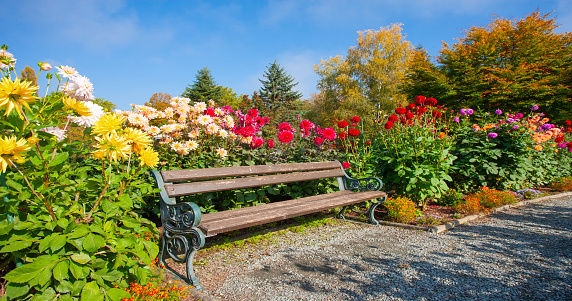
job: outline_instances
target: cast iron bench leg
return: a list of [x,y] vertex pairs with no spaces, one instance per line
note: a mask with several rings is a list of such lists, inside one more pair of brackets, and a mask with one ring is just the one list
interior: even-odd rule
[[[205,236],[199,229],[195,228],[187,229],[183,231],[174,231],[172,232],[164,228],[162,240],[162,247],[159,255],[160,261],[163,265],[178,277],[198,290],[200,291],[204,288],[199,283],[194,271],[193,262],[194,256],[199,249],[204,246],[205,240]],[[167,255],[173,259],[176,263],[186,263],[186,269],[187,277],[182,276],[165,263],[165,259]]]

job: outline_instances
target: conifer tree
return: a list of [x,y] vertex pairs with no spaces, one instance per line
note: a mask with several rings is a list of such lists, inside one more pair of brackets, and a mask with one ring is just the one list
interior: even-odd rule
[[259,79],[263,86],[261,87],[259,95],[263,102],[264,108],[270,111],[275,110],[284,105],[298,100],[303,96],[300,92],[291,90],[299,83],[293,83],[294,80],[292,76],[288,75],[275,60],[268,68],[264,75],[265,80]]
[[212,100],[217,101],[221,99],[223,95],[222,87],[217,85],[210,71],[207,67],[205,67],[198,71],[196,77],[195,82],[187,87],[184,92],[181,96],[186,97],[190,99],[195,102]]

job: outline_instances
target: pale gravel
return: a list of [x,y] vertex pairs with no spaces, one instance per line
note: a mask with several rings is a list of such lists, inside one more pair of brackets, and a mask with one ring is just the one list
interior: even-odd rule
[[510,209],[484,217],[448,231],[437,234],[388,226],[379,226],[350,222],[314,228],[303,233],[286,232],[276,236],[274,241],[252,248],[232,249],[199,257],[199,261],[208,260],[207,264],[197,267],[197,275],[205,287],[203,295],[219,300],[470,300],[572,300],[572,197],[566,197]]

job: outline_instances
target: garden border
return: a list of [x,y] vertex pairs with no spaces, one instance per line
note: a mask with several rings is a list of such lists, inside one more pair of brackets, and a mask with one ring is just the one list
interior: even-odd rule
[[466,223],[475,219],[486,216],[490,214],[496,213],[510,208],[518,207],[529,204],[563,197],[572,196],[572,192],[564,192],[566,193],[561,193],[542,197],[528,200],[524,200],[516,203],[493,208],[491,212],[486,214],[480,214],[470,215],[450,222],[445,224],[431,227],[426,227],[428,232],[435,233],[440,233]]

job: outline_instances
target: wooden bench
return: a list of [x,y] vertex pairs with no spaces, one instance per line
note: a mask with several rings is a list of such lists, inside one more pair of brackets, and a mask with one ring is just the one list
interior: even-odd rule
[[[382,180],[375,178],[353,179],[346,174],[338,161],[324,162],[297,163],[181,170],[151,171],[160,189],[160,201],[162,226],[163,230],[159,258],[159,262],[189,284],[201,289],[193,269],[193,258],[197,250],[204,246],[205,238],[222,233],[323,211],[339,207],[344,208],[338,213],[341,219],[347,207],[362,202],[370,201],[366,213],[371,223],[378,224],[374,216],[374,209],[386,199],[386,193],[379,191],[383,185]],[[198,206],[191,202],[177,202],[178,197],[195,194],[264,186],[322,179],[337,178],[339,191],[313,196],[212,213],[202,214]],[[177,263],[186,263],[186,278],[168,266],[164,260],[169,256]]]

